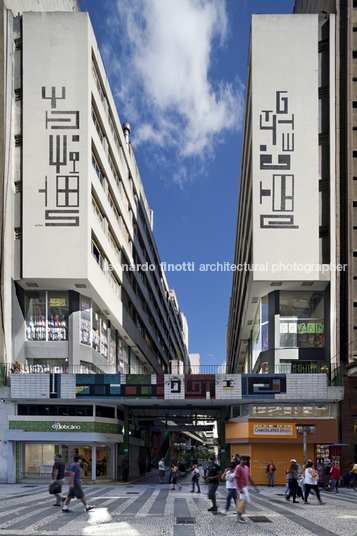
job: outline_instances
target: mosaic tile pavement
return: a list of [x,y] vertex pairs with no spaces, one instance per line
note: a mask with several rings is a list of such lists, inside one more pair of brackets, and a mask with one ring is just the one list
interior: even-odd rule
[[[248,524],[238,524],[232,505],[227,516],[206,511],[212,505],[207,496],[207,486],[201,485],[202,494],[190,493],[191,487],[188,478],[181,480],[182,490],[172,491],[170,484],[159,485],[155,476],[148,479],[125,485],[88,485],[84,487],[88,503],[96,507],[86,514],[79,500],[72,500],[70,506],[72,513],[63,514],[60,508],[53,507],[54,499],[48,493],[48,485],[40,484],[28,486],[23,484],[10,485],[0,484],[0,530],[2,536],[15,535],[116,536],[225,536],[229,534],[245,534],[257,536],[335,536],[355,536],[357,532],[357,492],[343,489],[339,494],[321,493],[327,505],[319,506],[315,498],[311,496],[310,505],[286,503],[282,487],[268,488],[263,486],[260,493],[251,492],[252,502],[247,511]],[[218,509],[224,508],[226,491],[222,484],[217,492]],[[64,493],[69,488],[65,484]]]

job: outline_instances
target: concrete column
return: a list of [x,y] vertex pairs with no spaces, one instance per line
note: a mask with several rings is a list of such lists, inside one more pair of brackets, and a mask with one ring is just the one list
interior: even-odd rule
[[8,482],[9,484],[16,483],[16,442],[14,441],[8,441]]
[[96,445],[94,442],[92,445],[92,480],[95,481],[96,479]]

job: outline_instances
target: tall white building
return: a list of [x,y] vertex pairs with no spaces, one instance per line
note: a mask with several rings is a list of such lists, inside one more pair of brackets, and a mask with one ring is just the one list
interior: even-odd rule
[[233,276],[227,335],[227,363],[229,372],[270,373],[305,372],[335,369],[336,347],[336,272],[344,267],[336,266],[335,173],[335,155],[329,148],[335,146],[334,111],[335,93],[335,51],[334,15],[324,18],[317,15],[253,15],[251,33],[235,251],[236,270]]
[[123,131],[88,14],[80,12],[77,2],[56,3],[57,9],[68,8],[71,12],[32,12],[30,3],[21,16],[15,16],[11,10],[3,10],[6,21],[4,65],[5,136],[3,238],[3,284],[2,295],[4,334],[4,362],[11,363],[17,361],[32,370],[93,370],[107,372],[168,372],[172,361],[179,359],[187,363],[188,328],[174,293],[168,286],[154,239],[152,217],[129,138],[130,126],[126,123]]

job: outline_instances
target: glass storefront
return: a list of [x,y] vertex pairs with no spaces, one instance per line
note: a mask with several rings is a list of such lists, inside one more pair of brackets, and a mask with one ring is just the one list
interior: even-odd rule
[[55,453],[59,453],[59,446],[54,444],[43,444],[29,443],[24,445],[24,476],[47,476],[52,474],[52,467],[54,462],[53,458]]
[[68,301],[68,292],[56,291],[32,291],[26,293],[25,307],[26,329],[26,337],[28,341],[66,341],[68,338],[68,316],[69,312]]
[[[81,455],[83,459],[80,465],[81,479],[85,478],[92,479],[92,468],[93,464],[92,455],[92,444],[86,444],[80,445],[27,443],[23,445],[23,460],[21,473],[22,477],[32,477],[51,476],[54,461],[53,458],[56,453],[62,453],[62,460],[65,464],[66,468],[66,477],[69,477],[69,469],[74,460],[74,455]],[[116,477],[113,472],[112,445],[96,445],[95,453],[96,461],[95,465],[96,475],[96,479],[112,479]]]

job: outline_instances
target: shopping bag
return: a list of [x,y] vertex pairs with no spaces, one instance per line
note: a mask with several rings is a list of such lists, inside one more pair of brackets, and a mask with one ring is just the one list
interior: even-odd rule
[[248,502],[244,499],[237,499],[236,502],[236,507],[237,513],[241,514],[245,513],[246,507],[246,503]]

